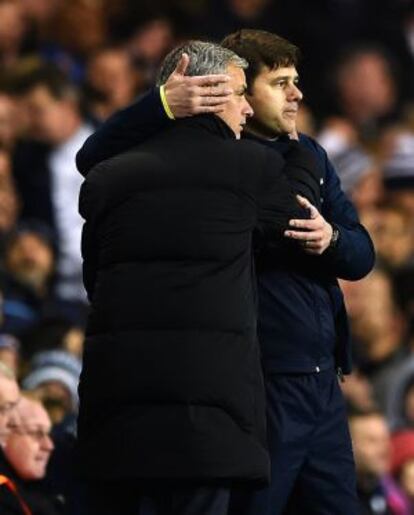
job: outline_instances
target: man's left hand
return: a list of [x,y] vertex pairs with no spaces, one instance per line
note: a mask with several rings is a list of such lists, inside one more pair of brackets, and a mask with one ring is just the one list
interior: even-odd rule
[[298,219],[290,220],[289,226],[295,228],[300,229],[300,231],[290,230],[286,230],[284,234],[287,237],[299,241],[303,248],[308,254],[317,255],[321,255],[329,246],[332,237],[333,231],[332,227],[312,204],[305,198],[297,194],[298,203],[310,212],[310,219]]

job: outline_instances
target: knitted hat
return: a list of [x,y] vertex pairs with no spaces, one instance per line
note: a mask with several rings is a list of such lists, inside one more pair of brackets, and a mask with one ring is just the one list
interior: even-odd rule
[[77,409],[78,403],[78,395],[77,390],[81,368],[81,363],[79,359],[65,351],[59,350],[54,350],[50,351],[43,351],[35,354],[32,360],[32,370],[23,381],[22,385],[24,389],[33,389],[46,382],[55,381],[59,382],[67,388],[71,396],[74,409]]
[[349,147],[335,154],[330,155],[331,160],[341,180],[341,184],[344,191],[348,194],[354,189],[362,178],[373,170],[374,166],[374,162],[368,154],[358,147]]
[[391,439],[392,450],[391,461],[391,471],[394,475],[398,474],[403,465],[409,461],[414,460],[414,430],[410,430],[406,429],[398,432],[394,434]]
[[396,145],[392,154],[388,160],[384,164],[383,170],[384,174],[384,180],[385,186],[389,189],[399,189],[414,188],[414,134],[406,132],[397,136]]
[[20,343],[18,339],[14,336],[9,334],[0,334],[0,349],[8,349],[17,352],[20,350]]

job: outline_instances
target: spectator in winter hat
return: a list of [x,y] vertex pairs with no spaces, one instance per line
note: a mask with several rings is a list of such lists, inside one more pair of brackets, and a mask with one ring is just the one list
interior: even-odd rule
[[7,365],[11,369],[13,373],[17,375],[17,373],[19,362],[20,342],[13,335],[5,334],[0,334],[0,361]]
[[393,148],[391,154],[385,161],[383,167],[384,179],[384,183],[387,190],[387,197],[392,201],[406,208],[413,216],[414,212],[414,133],[406,131],[396,135],[393,144]]
[[344,191],[349,195],[359,211],[377,204],[381,198],[383,193],[380,172],[373,159],[363,150],[355,146],[346,148],[338,153],[330,156],[333,164],[339,175]]
[[32,369],[28,376],[23,380],[23,387],[36,393],[45,405],[54,423],[60,422],[67,414],[77,412],[78,400],[77,389],[81,367],[80,361],[72,355],[62,350],[42,351],[32,357]]

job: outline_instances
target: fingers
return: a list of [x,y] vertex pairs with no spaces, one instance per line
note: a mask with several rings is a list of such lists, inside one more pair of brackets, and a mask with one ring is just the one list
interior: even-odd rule
[[188,77],[188,81],[194,85],[204,87],[209,86],[213,86],[227,83],[230,79],[229,75],[221,74],[215,74],[217,75],[196,76],[192,77]]
[[298,231],[286,230],[284,233],[285,236],[299,241],[310,241],[308,242],[317,241],[321,241],[323,238],[323,232],[321,231],[317,231],[307,232]]
[[308,208],[313,205],[304,197],[298,194],[297,193],[296,198],[297,200],[300,205],[305,208]]
[[301,243],[306,250],[316,250],[321,248],[321,241],[319,240],[312,241],[310,240],[306,240],[305,242],[301,242]]
[[316,255],[320,255],[324,252],[325,248],[325,247],[324,243],[322,239],[318,239],[312,240],[307,238],[304,242],[303,240],[297,242],[302,246],[302,247],[304,251],[308,254]]
[[214,106],[221,105],[224,107],[227,102],[227,98],[217,97],[212,96],[214,97],[208,96],[210,97],[201,97],[200,100],[200,106]]
[[184,75],[188,67],[189,63],[189,58],[188,54],[184,53],[183,53],[173,73],[173,74]]
[[194,108],[192,112],[192,114],[214,113],[219,113],[223,112],[224,108],[224,105],[222,103],[217,105],[211,106],[199,106]]
[[314,206],[304,197],[300,195],[296,195],[297,200],[300,206],[304,208],[309,210],[310,214],[310,218],[316,218],[319,214],[319,213],[315,206]]
[[193,114],[212,113],[218,113],[222,112],[225,108],[228,99],[221,97],[200,97],[194,101],[193,100],[193,105],[192,110]]
[[318,219],[298,219],[290,220],[288,224],[292,227],[306,229],[312,231],[318,230],[322,230],[324,225],[324,221],[322,217],[318,217]]
[[193,90],[193,94],[201,97],[205,97],[214,96],[219,97],[223,96],[226,97],[230,96],[234,91],[225,84],[216,85],[218,84],[210,86],[196,86]]

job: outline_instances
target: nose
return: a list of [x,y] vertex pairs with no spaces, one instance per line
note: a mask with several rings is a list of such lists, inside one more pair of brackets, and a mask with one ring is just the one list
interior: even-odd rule
[[42,446],[41,446],[43,450],[49,452],[53,451],[54,448],[54,444],[50,436],[46,434],[45,434],[43,438],[42,439]]
[[303,94],[296,84],[292,83],[290,88],[289,91],[289,100],[295,101],[299,101],[300,102],[303,98]]
[[253,109],[247,100],[248,99],[244,99],[243,114],[244,115],[247,117],[252,117],[254,113]]

